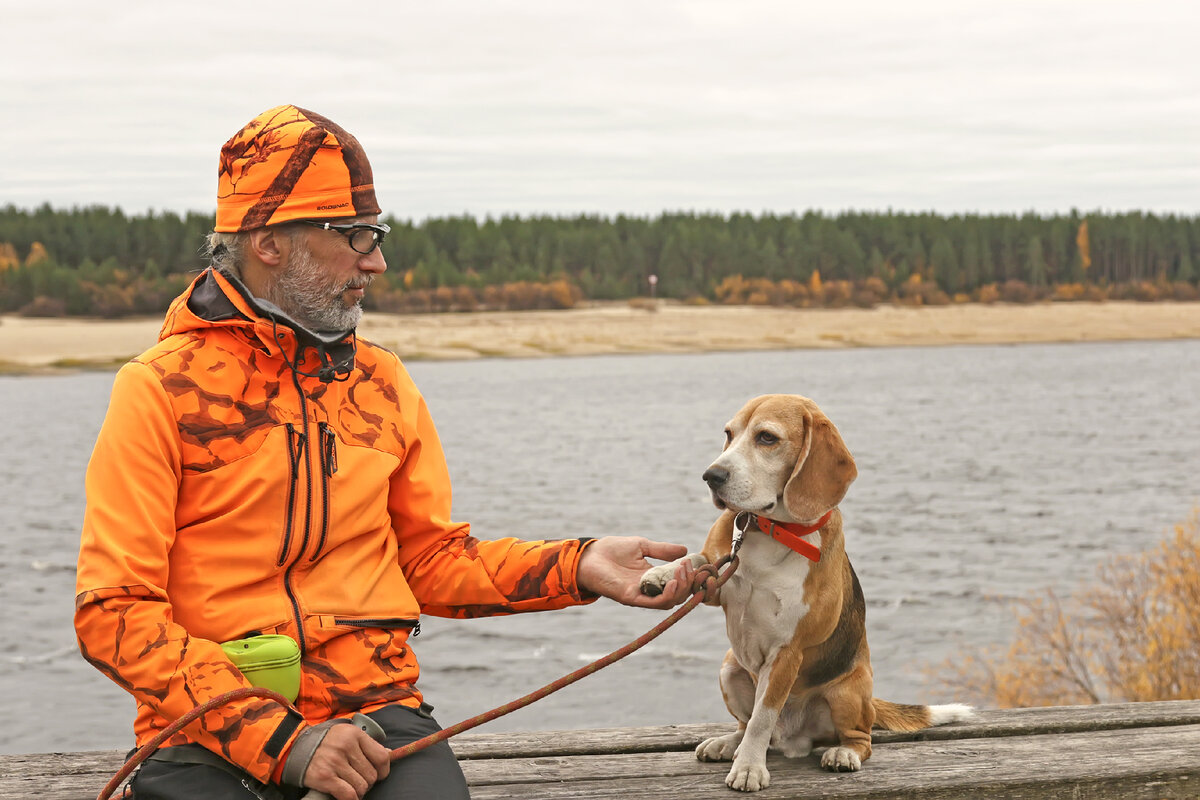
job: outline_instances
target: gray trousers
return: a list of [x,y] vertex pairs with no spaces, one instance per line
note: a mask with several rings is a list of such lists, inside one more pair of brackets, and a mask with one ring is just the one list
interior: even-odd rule
[[[143,764],[131,783],[134,800],[184,800],[195,798],[218,800],[299,800],[308,790],[262,783],[199,745],[184,745],[162,749]],[[393,763],[388,777],[370,788],[364,800],[468,800],[469,794],[465,779],[456,759],[447,742],[442,742]],[[441,730],[426,706],[416,710],[394,704],[369,714],[386,732],[385,746],[392,750]]]

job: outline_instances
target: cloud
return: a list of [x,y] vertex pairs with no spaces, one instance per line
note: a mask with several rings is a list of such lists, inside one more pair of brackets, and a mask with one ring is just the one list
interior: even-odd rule
[[285,12],[230,2],[190,5],[125,1],[106,4],[70,2],[6,12],[11,44],[0,57],[0,105],[6,112],[0,145],[9,156],[0,165],[1,203],[118,204],[127,209],[212,210],[218,146],[261,109],[291,101],[337,119],[363,141],[374,164],[381,199],[397,216],[417,218],[455,213],[654,213],[666,209],[786,211],[894,208],[951,212],[1135,208],[1197,214],[1200,174],[1200,75],[1191,56],[1200,7],[1192,3],[1047,0],[988,5],[934,0],[821,4],[724,0],[582,4],[529,0],[390,4],[349,12],[310,2],[292,3]]

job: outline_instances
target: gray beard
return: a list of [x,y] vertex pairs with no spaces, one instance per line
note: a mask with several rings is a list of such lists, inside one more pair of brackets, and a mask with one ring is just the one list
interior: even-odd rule
[[314,331],[348,331],[357,327],[364,312],[359,302],[347,307],[341,296],[348,289],[368,286],[374,275],[365,275],[343,283],[331,282],[307,246],[293,248],[287,266],[270,280],[264,288],[264,297],[302,325]]

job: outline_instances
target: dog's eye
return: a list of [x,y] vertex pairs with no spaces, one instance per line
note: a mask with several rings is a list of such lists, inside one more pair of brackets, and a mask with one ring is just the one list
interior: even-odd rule
[[757,443],[765,446],[769,446],[778,443],[779,439],[778,437],[771,433],[766,431],[761,431],[756,437]]
[[726,446],[730,443],[732,439],[732,433],[730,429],[726,429],[724,432]]

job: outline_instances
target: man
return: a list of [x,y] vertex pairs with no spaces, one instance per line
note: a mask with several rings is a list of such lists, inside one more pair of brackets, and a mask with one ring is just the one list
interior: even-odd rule
[[[250,686],[257,671],[233,658],[257,642],[287,643],[300,667],[269,665],[267,670],[297,681],[295,710],[261,697],[230,703],[175,735],[132,781],[135,798],[298,797],[307,786],[338,798],[466,797],[465,782],[449,747],[443,744],[389,765],[388,750],[438,730],[415,683],[419,668],[408,644],[423,614],[470,617],[562,608],[605,596],[630,605],[665,609],[686,598],[692,574],[682,568],[660,598],[641,595],[637,584],[649,557],[667,560],[683,556],[685,547],[626,537],[540,542],[476,540],[467,525],[450,521],[451,490],[442,449],[423,399],[395,355],[355,336],[365,289],[387,267],[378,246],[389,229],[380,223],[369,162],[355,138],[323,116],[285,105],[259,115],[226,143],[221,152],[216,225],[209,244],[214,267],[202,273],[168,310],[158,344],[121,368],[87,474],[87,503],[78,568],[76,627],[83,656],[136,697],[139,745],[192,708],[229,690]],[[388,735],[382,745],[345,719],[365,711]]]

